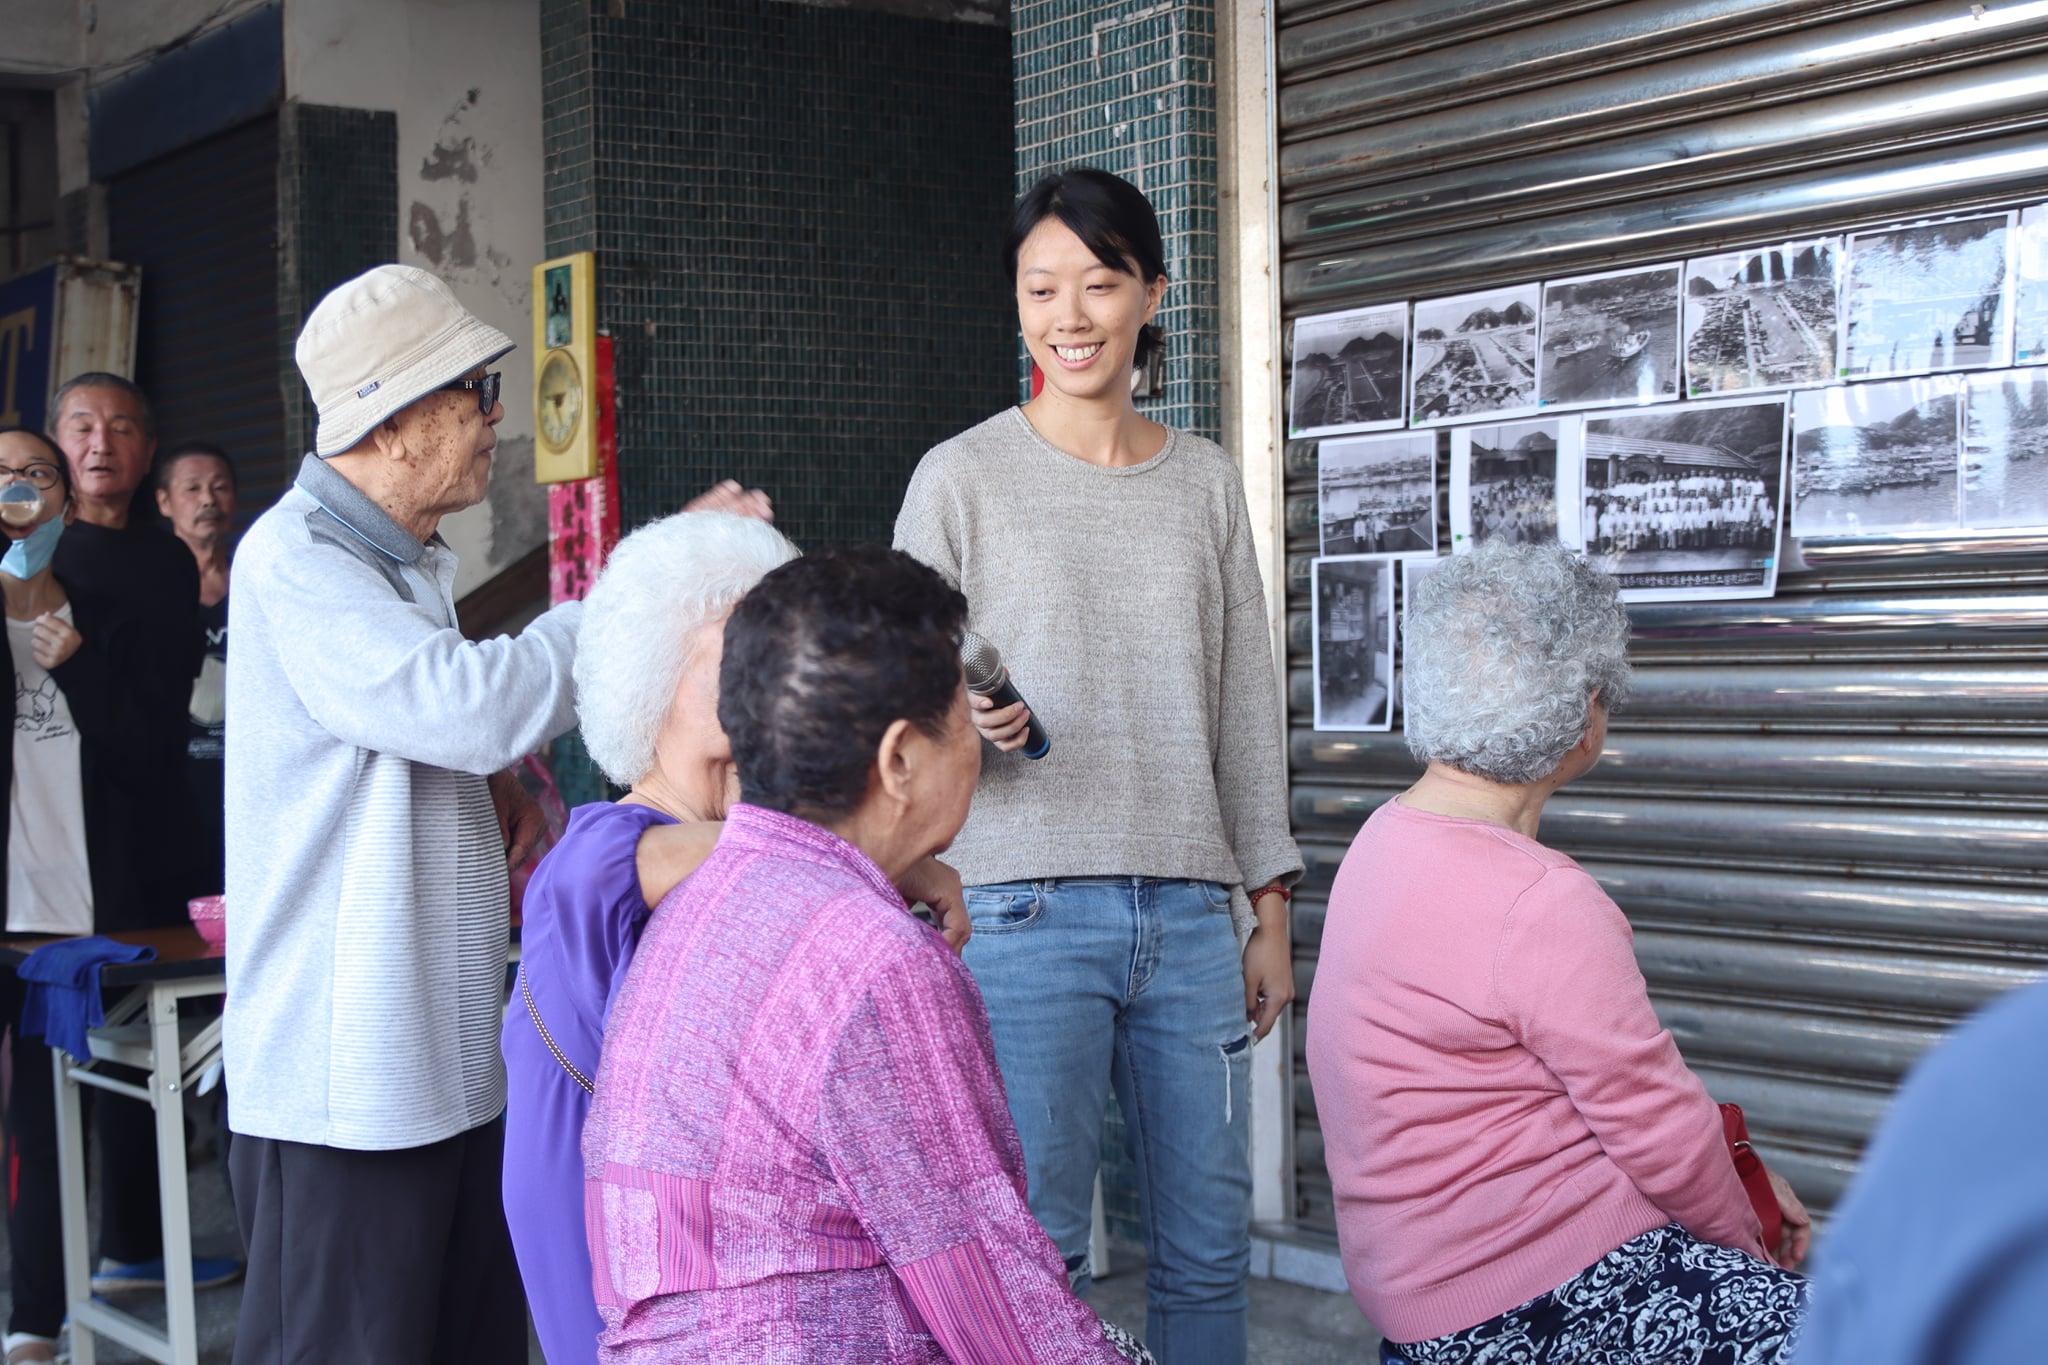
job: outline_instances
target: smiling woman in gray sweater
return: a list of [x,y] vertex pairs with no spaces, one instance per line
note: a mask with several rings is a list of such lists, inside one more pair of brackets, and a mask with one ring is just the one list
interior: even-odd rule
[[1023,758],[1025,711],[976,700],[975,722],[999,751],[985,763],[969,820],[948,856],[961,870],[975,932],[964,953],[988,1005],[1009,1104],[1025,1148],[1032,1207],[1084,1289],[1092,1189],[1107,1094],[1114,1085],[1139,1178],[1150,1269],[1147,1346],[1176,1365],[1240,1365],[1244,1358],[1249,1202],[1249,1049],[1293,998],[1285,891],[1303,867],[1289,833],[1278,691],[1262,586],[1238,470],[1218,445],[1140,416],[1131,398],[1132,374],[1159,343],[1151,322],[1167,286],[1158,223],[1141,193],[1117,177],[1085,167],[1045,179],[1019,201],[1006,248],[1026,344],[1048,380],[1041,395],[932,449],[914,476],[896,527],[896,543],[945,573],[969,598],[971,628],[995,642],[1053,744],[1042,760]]

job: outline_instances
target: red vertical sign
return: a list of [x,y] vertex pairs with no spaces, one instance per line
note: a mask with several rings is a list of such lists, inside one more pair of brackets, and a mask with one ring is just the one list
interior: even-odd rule
[[594,478],[549,484],[550,601],[555,602],[584,598],[621,533],[616,452],[615,382],[612,337],[601,333],[595,339],[596,371],[594,387],[597,473]]

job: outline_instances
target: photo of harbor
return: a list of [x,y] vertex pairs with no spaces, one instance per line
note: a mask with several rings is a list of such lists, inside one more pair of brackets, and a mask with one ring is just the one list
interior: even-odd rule
[[1590,406],[1653,402],[1679,398],[1680,265],[1675,264],[1547,282],[1544,286],[1538,388],[1539,406]]
[[1958,405],[1960,381],[1952,377],[1930,377],[1803,391],[1794,395],[1793,534],[1798,537],[1845,538],[1954,530],[1960,526],[1958,495]]
[[1415,306],[1413,376],[1409,409],[1413,425],[1424,426],[1471,418],[1534,411],[1536,400],[1536,348],[1541,286],[1531,285],[1418,302]]
[[1436,486],[1436,433],[1423,432],[1324,440],[1318,450],[1320,548],[1324,555],[1379,554],[1435,554],[1437,549]]
[[2008,307],[2014,214],[2009,212],[1850,235],[1848,242],[1840,377],[1854,379],[2006,365],[2010,356]]
[[2048,367],[1970,375],[1965,383],[1962,434],[1962,520],[1967,529],[2048,528]]
[[1725,253],[1687,262],[1683,311],[1687,394],[1694,397],[1824,384],[1833,380],[1837,356],[1837,270],[1840,239],[1828,238]]
[[1301,319],[1295,323],[1288,434],[1299,437],[1398,427],[1404,424],[1408,308],[1405,302]]

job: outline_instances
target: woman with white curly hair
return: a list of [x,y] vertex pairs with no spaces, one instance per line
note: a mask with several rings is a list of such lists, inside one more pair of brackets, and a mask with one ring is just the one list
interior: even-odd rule
[[1381,1360],[1433,1365],[1508,1358],[1529,1365],[1596,1360],[1762,1365],[1782,1359],[1805,1306],[1804,1280],[1789,1269],[1805,1256],[1810,1220],[1789,1186],[1772,1175],[1786,1230],[1771,1248],[1732,1164],[1716,1108],[1652,1010],[1623,913],[1583,868],[1536,840],[1546,799],[1598,762],[1611,713],[1628,691],[1628,620],[1613,580],[1558,547],[1491,544],[1430,574],[1408,607],[1404,688],[1407,743],[1427,772],[1367,820],[1334,881],[1308,1024],[1307,1052],[1334,1190],[1347,1279],[1364,1312],[1388,1337]]
[[[537,1333],[551,1365],[596,1361],[599,1318],[584,1227],[584,1176],[580,1142],[611,998],[625,975],[652,908],[711,852],[738,785],[731,749],[717,714],[724,623],[736,604],[767,572],[797,557],[797,549],[764,519],[728,511],[684,511],[651,523],[621,540],[585,601],[574,668],[580,731],[589,754],[612,782],[630,790],[616,803],[590,803],[572,811],[567,830],[535,870],[523,901],[522,963],[500,1039],[508,1073],[503,1203]],[[947,911],[947,937],[956,950],[968,932],[958,875],[929,860],[907,876],[903,891]]]

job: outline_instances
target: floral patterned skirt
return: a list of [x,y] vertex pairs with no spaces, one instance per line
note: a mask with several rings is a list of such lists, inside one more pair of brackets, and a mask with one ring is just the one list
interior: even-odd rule
[[1411,1344],[1383,1344],[1382,1365],[1775,1365],[1790,1358],[1790,1346],[1806,1305],[1807,1283],[1803,1276],[1761,1262],[1744,1252],[1702,1242],[1673,1223],[1641,1234],[1554,1290],[1473,1328]]

